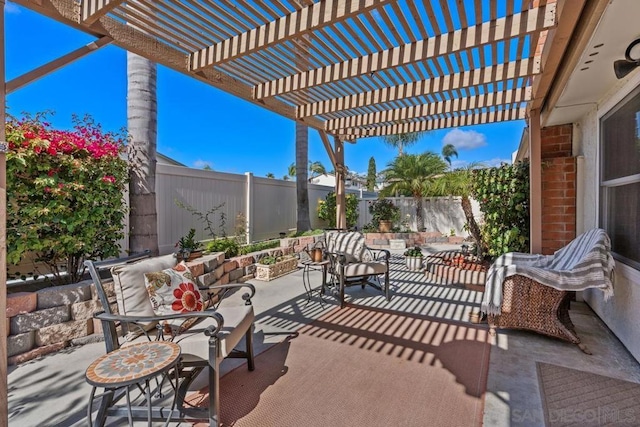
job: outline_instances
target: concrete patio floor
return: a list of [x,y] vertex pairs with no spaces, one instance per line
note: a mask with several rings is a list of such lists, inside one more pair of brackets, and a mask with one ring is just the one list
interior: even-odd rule
[[[546,362],[640,383],[640,366],[610,331],[584,303],[572,303],[571,317],[581,338],[594,355],[585,355],[574,345],[528,332],[512,331],[497,331],[491,351],[484,416],[484,426],[544,426],[544,420],[535,362]],[[9,367],[8,381],[9,399],[9,424],[17,426],[75,426],[86,425],[86,407],[90,389],[84,378],[84,371],[91,361],[104,353],[104,344],[100,342],[74,347],[16,366]],[[346,291],[350,299],[358,304],[466,322],[471,311],[478,311],[483,293],[427,281],[423,273],[407,271],[400,251],[394,251],[392,262],[392,300],[388,303],[379,292],[368,287],[363,291],[357,286]],[[337,302],[331,297],[325,297],[323,308],[316,294],[308,303],[302,284],[302,270],[297,271],[268,283],[255,281],[257,291],[253,301],[256,317],[255,351],[259,353],[335,307]],[[457,248],[450,245],[432,245],[424,247],[429,253]],[[242,362],[240,360],[225,360],[222,365],[223,374]],[[320,285],[320,272],[311,274],[312,283]],[[126,425],[126,421],[109,419],[109,425]]]

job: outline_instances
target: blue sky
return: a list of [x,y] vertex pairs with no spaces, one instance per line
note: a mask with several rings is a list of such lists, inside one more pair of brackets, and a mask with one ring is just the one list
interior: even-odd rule
[[[215,171],[235,173],[253,172],[258,177],[270,172],[281,178],[295,159],[294,122],[172,70],[158,66],[158,151],[194,168],[208,163]],[[108,46],[8,95],[7,102],[9,114],[19,115],[23,112],[33,113],[47,110],[56,112],[51,121],[55,127],[70,128],[72,114],[82,115],[89,114],[107,130],[117,130],[126,127],[126,51],[114,46]],[[7,3],[5,9],[6,77],[7,81],[93,41],[92,37],[11,3]],[[483,162],[491,165],[510,160],[512,152],[517,149],[525,121],[509,122],[433,131],[405,151],[412,154],[431,150],[439,153],[444,143],[454,143],[460,156],[453,166],[474,162]],[[345,163],[350,170],[365,173],[370,156],[374,156],[379,172],[396,156],[396,151],[377,138],[367,138],[345,146]],[[309,160],[322,162],[329,171],[332,167],[317,132],[310,129]]]

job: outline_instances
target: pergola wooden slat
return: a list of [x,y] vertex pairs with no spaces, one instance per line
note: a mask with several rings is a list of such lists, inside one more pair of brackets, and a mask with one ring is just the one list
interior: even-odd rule
[[[529,118],[531,130],[532,251],[538,250],[540,235],[540,200],[533,198],[540,186],[539,127],[546,108],[556,102],[571,67],[562,70],[564,60],[575,64],[580,50],[568,51],[572,45],[583,47],[609,0],[323,0],[181,0],[12,0],[36,12],[97,37],[96,47],[109,42],[174,70],[318,130],[337,173],[338,227],[345,227],[344,204],[344,140]],[[4,109],[5,93],[91,51],[92,44],[11,81],[0,95]],[[6,363],[0,365],[0,427],[7,425]],[[5,192],[5,156],[0,151],[0,194]],[[5,283],[6,247],[0,248],[0,282]],[[6,344],[0,344],[0,358],[6,362]],[[7,295],[0,294],[0,312],[5,304]],[[0,211],[6,218],[6,206],[0,200]],[[0,320],[0,333],[6,329],[6,322]],[[0,223],[0,240],[5,226],[4,219]],[[0,54],[0,71],[5,67]],[[334,136],[333,148],[328,137]]]

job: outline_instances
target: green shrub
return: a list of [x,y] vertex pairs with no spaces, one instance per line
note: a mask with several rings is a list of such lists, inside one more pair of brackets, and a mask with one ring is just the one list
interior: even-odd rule
[[8,143],[7,164],[7,263],[17,265],[28,252],[35,253],[37,262],[45,263],[57,284],[78,282],[84,271],[83,260],[118,256],[120,252],[118,241],[124,237],[123,228],[127,209],[123,197],[129,171],[127,163],[121,156],[125,150],[124,135],[106,132],[88,118],[81,120],[74,118],[74,130],[53,130],[43,114],[21,119],[10,117],[6,124],[6,139]]
[[504,165],[497,167],[474,170],[472,174],[472,187],[473,197],[478,201],[484,217],[484,223],[482,227],[482,236],[491,257],[497,257],[508,252],[529,252],[529,164],[525,162],[519,162],[513,165]]
[[223,239],[218,239],[208,242],[206,246],[206,250],[211,253],[216,252],[224,252],[227,259],[236,256],[240,252],[240,247],[238,243],[235,239],[231,238],[221,238]]
[[[336,196],[335,192],[329,192],[324,200],[320,200],[318,204],[318,218],[326,221],[330,227],[336,227]],[[359,214],[358,209],[358,198],[353,194],[347,194],[345,198],[346,202],[346,216],[347,228],[353,228],[357,223]]]
[[239,249],[239,255],[245,255],[254,252],[256,252],[277,247],[279,247],[280,243],[279,240],[272,240],[268,241],[255,243],[249,245],[241,246]]
[[380,222],[386,220],[395,223],[399,222],[400,218],[400,208],[393,203],[390,199],[380,198],[372,202],[369,202],[369,206],[368,208],[369,212],[372,216],[372,220],[371,223],[377,228]]

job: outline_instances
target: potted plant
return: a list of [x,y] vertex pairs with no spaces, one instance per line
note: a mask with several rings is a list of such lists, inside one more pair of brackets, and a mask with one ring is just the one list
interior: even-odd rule
[[418,271],[422,269],[422,265],[423,257],[422,249],[418,246],[414,246],[413,248],[408,248],[404,253],[407,268],[411,271]]
[[395,222],[399,221],[400,217],[400,210],[390,199],[379,199],[369,204],[369,211],[372,216],[372,224],[377,225],[380,232],[390,232],[392,229]]
[[179,239],[175,246],[178,248],[176,256],[179,260],[190,261],[199,257],[202,256],[202,250],[200,250],[200,242],[195,240],[195,229],[191,228],[187,234]]
[[298,263],[298,259],[290,255],[280,256],[268,255],[261,257],[255,265],[256,269],[255,276],[255,280],[269,281],[294,271],[297,267]]

